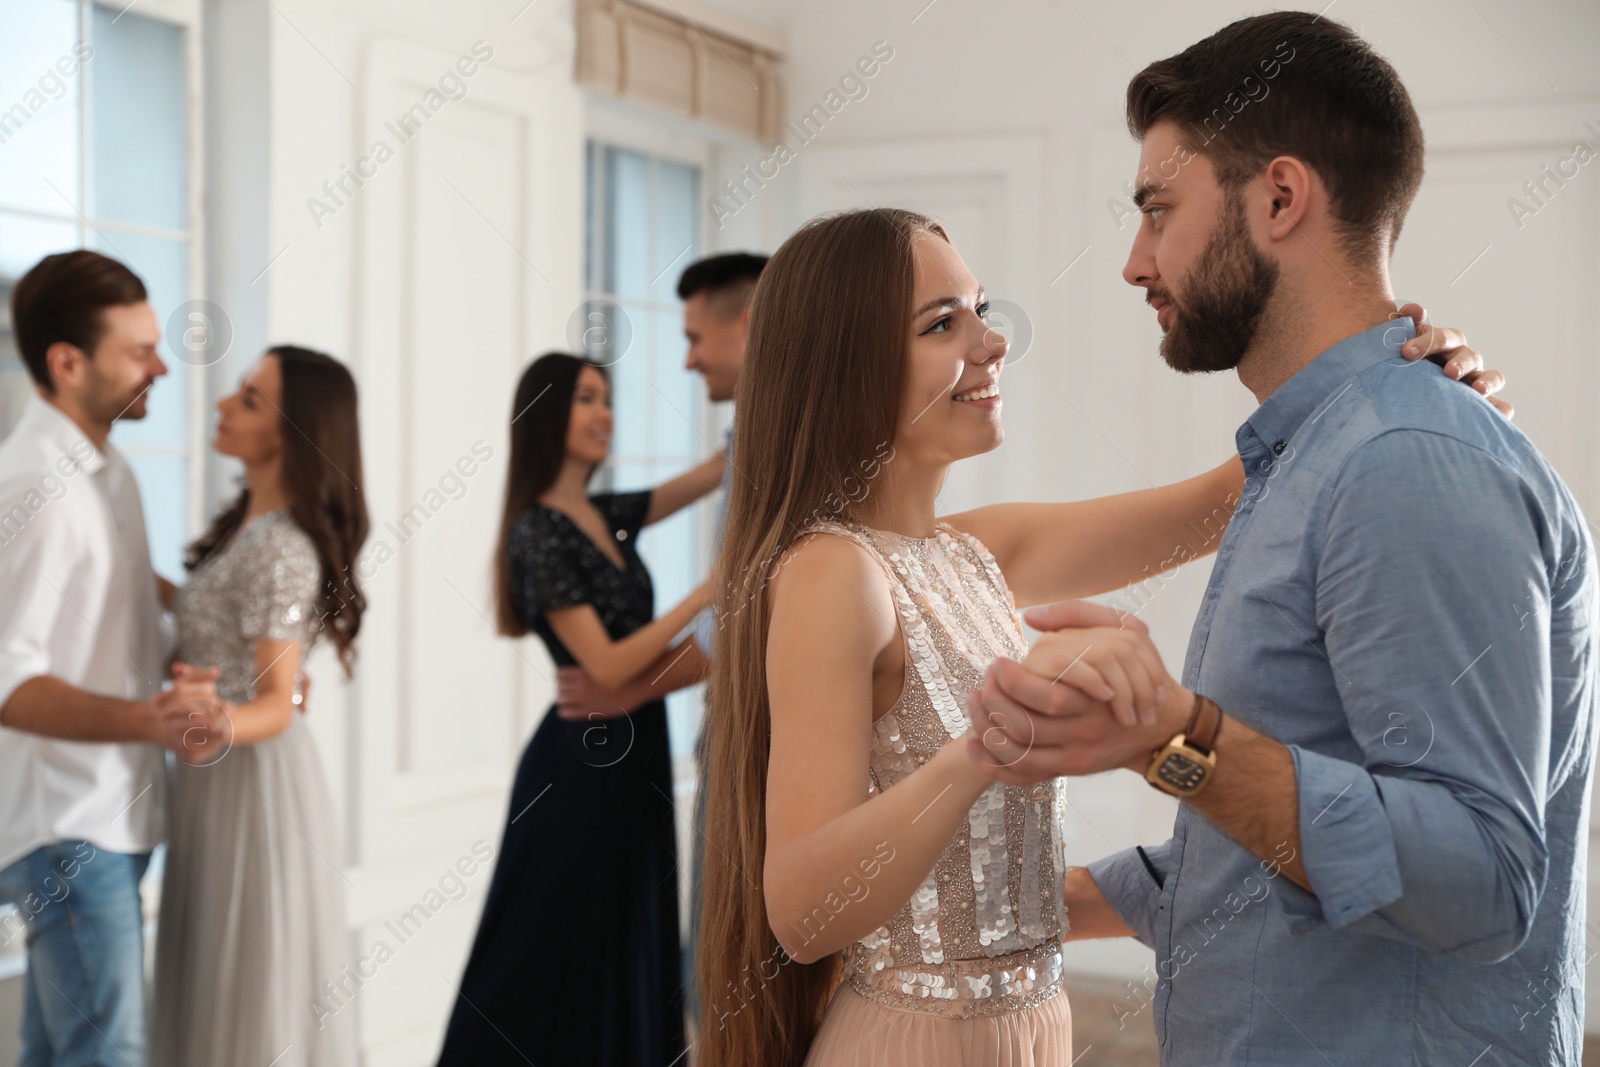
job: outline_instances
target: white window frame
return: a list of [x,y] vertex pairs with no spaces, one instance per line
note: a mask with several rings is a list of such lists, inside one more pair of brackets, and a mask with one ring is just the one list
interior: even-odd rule
[[[755,150],[755,144],[721,130],[585,90],[585,138],[699,167],[702,174],[699,253],[700,258],[731,250],[718,246],[718,231],[705,205],[721,175],[723,161],[731,153],[743,158]],[[707,440],[719,443],[733,418],[732,404],[710,404],[702,394],[694,415],[699,430]],[[704,507],[700,514],[700,567],[707,568],[712,564],[716,517],[714,509]],[[585,276],[585,299],[602,299],[608,295],[588,290]],[[687,259],[672,268],[679,273],[689,264]],[[674,301],[670,307],[681,311],[681,305]],[[591,191],[585,188],[585,205]]]
[[[714,253],[710,246],[715,234],[703,206],[707,190],[716,177],[716,149],[711,139],[688,124],[673,121],[594,94],[587,94],[585,142],[594,141],[699,168],[701,176],[698,258]],[[702,397],[693,416],[705,438],[716,441],[723,427],[711,425],[717,421],[715,406],[707,403]],[[652,302],[648,307],[681,314],[681,304],[675,299],[669,302]],[[589,278],[585,277],[585,300],[612,299],[613,295],[588,289]],[[693,261],[687,257],[667,268],[676,276]],[[585,187],[585,210],[595,190]],[[652,256],[659,252],[662,259],[672,255],[670,251],[652,249]],[[651,460],[653,456],[626,456],[626,460]],[[690,126],[692,131],[686,137],[683,126]],[[704,529],[715,527],[713,517]],[[589,248],[585,252],[592,257],[596,250]]]

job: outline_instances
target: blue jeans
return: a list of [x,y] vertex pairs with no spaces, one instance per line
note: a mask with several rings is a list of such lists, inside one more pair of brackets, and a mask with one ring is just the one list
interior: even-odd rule
[[6,943],[26,929],[27,949],[20,1067],[146,1067],[146,1044],[142,920],[138,885],[149,861],[149,854],[113,853],[80,840],[47,844],[0,870],[0,900],[14,905],[19,913],[0,924],[0,943]]

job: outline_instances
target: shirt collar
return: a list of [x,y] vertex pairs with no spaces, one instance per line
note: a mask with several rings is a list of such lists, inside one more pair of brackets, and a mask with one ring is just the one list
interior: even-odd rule
[[1236,442],[1241,455],[1264,445],[1278,451],[1308,419],[1342,390],[1341,386],[1370,365],[1384,361],[1403,362],[1399,349],[1415,335],[1415,325],[1409,317],[1401,316],[1349,337],[1326,349],[1294,375],[1262,403],[1237,431]]
[[18,427],[26,427],[55,446],[85,473],[95,474],[105,466],[106,460],[102,450],[96,448],[74,421],[56,406],[35,393],[28,401]]

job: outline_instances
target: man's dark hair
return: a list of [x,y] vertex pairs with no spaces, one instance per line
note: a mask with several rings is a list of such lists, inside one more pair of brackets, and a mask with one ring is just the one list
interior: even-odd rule
[[709,303],[716,306],[723,319],[731,319],[748,307],[758,280],[768,261],[768,256],[742,252],[715,255],[699,260],[685,269],[677,284],[677,296],[685,301],[697,294],[706,293]]
[[1409,96],[1394,68],[1348,27],[1304,12],[1283,11],[1238,20],[1176,55],[1150,64],[1129,82],[1126,105],[1127,127],[1141,142],[1153,125],[1167,120],[1177,125],[1184,146],[1209,158],[1221,185],[1238,189],[1277,155],[1295,156],[1313,169],[1328,189],[1337,226],[1352,256],[1378,262],[1389,254],[1423,176],[1423,131]]
[[119,261],[92,251],[78,250],[45,256],[14,285],[10,302],[13,328],[22,358],[35,382],[49,394],[56,392],[48,367],[47,353],[52,344],[66,341],[92,356],[105,330],[103,311],[109,307],[146,302],[148,293],[139,277]]

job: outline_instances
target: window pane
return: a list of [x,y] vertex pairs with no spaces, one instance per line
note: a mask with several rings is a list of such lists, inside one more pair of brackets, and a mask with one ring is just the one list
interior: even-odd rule
[[80,96],[79,69],[88,50],[78,38],[78,6],[69,0],[0,0],[0,135],[0,204],[67,215],[81,207],[79,134]]
[[696,755],[696,743],[699,735],[702,716],[702,693],[698,687],[669,693],[666,699],[669,739],[673,761],[685,760],[691,763],[690,774],[694,774],[692,757]]
[[32,380],[20,358],[10,320],[10,295],[12,284],[44,255],[74,249],[79,242],[77,225],[70,223],[61,223],[9,215],[0,211],[0,304],[4,309],[0,314],[0,438],[9,433],[20,416],[27,400],[34,392]]
[[[631,347],[610,366],[615,413],[611,468],[617,487],[631,489],[649,487],[680,473],[708,448],[700,433],[704,416],[703,385],[698,376],[684,369],[685,343],[675,287],[682,270],[699,256],[699,169],[591,140],[589,150],[587,278],[591,293],[613,299],[624,309],[631,327]],[[702,508],[691,508],[642,532],[639,548],[652,572],[657,614],[676,604],[703,576],[699,530],[704,519]],[[701,696],[694,688],[668,696],[674,759],[691,756],[699,727]]]
[[186,462],[183,457],[132,453],[127,456],[138,483],[153,565],[158,573],[174,581],[181,582],[183,549],[187,538],[187,501]]
[[[685,509],[665,520],[644,529],[640,541],[640,552],[651,573],[657,616],[677,604],[702,578],[697,575],[696,558],[693,541],[695,522],[694,509]],[[682,472],[682,466],[674,463],[658,462],[649,465],[643,473],[644,480],[638,485],[654,485]]]
[[699,168],[668,161],[658,161],[657,168],[655,226],[656,230],[655,255],[658,261],[651,274],[656,280],[651,296],[660,301],[669,302],[675,299],[678,276],[687,265],[699,257],[697,236],[699,232],[698,202]]
[[[0,277],[9,281],[17,279],[47,254],[76,250],[81,245],[79,226],[73,222],[57,222],[15,215],[0,210]],[[9,317],[9,303],[5,314]]]
[[655,272],[650,269],[649,160],[640,153],[608,147],[606,151],[607,183],[605,190],[606,218],[606,291],[624,297],[644,297],[649,295],[651,278]]
[[[23,364],[16,354],[14,339],[8,329],[0,337],[0,346],[7,350],[0,358],[0,440],[9,434],[19,420],[28,400],[35,392],[32,380]],[[0,296],[9,299],[10,286],[0,284]]]
[[148,415],[138,422],[120,421],[114,427],[112,441],[120,448],[157,447],[169,449],[187,447],[188,375],[194,370],[175,354],[184,351],[178,339],[168,335],[169,317],[188,297],[187,245],[182,242],[118,233],[90,233],[92,248],[121,260],[142,278],[163,335],[159,351],[169,373],[153,385],[148,400]]
[[[652,487],[649,464],[642,461],[631,461],[624,458],[620,458],[610,466],[612,470],[612,488],[620,492],[628,492],[637,491]],[[644,545],[648,542],[650,528],[648,526],[641,535],[640,546],[641,557],[645,555]],[[658,613],[662,605],[658,594],[656,604]]]
[[650,313],[650,337],[651,363],[649,393],[657,411],[650,453],[687,464],[691,458],[699,455],[705,446],[697,430],[700,424],[700,394],[703,390],[700,377],[683,367],[685,347],[682,337],[682,315],[676,308],[669,310],[657,310]]
[[613,454],[621,456],[642,457],[650,454],[650,433],[651,411],[657,400],[649,386],[648,337],[642,327],[647,313],[635,306],[624,308],[633,326],[633,335],[629,350],[618,362],[608,368],[611,379],[614,415]]
[[91,68],[94,217],[179,230],[186,228],[184,56],[182,30],[174,24],[92,4],[94,60]]

